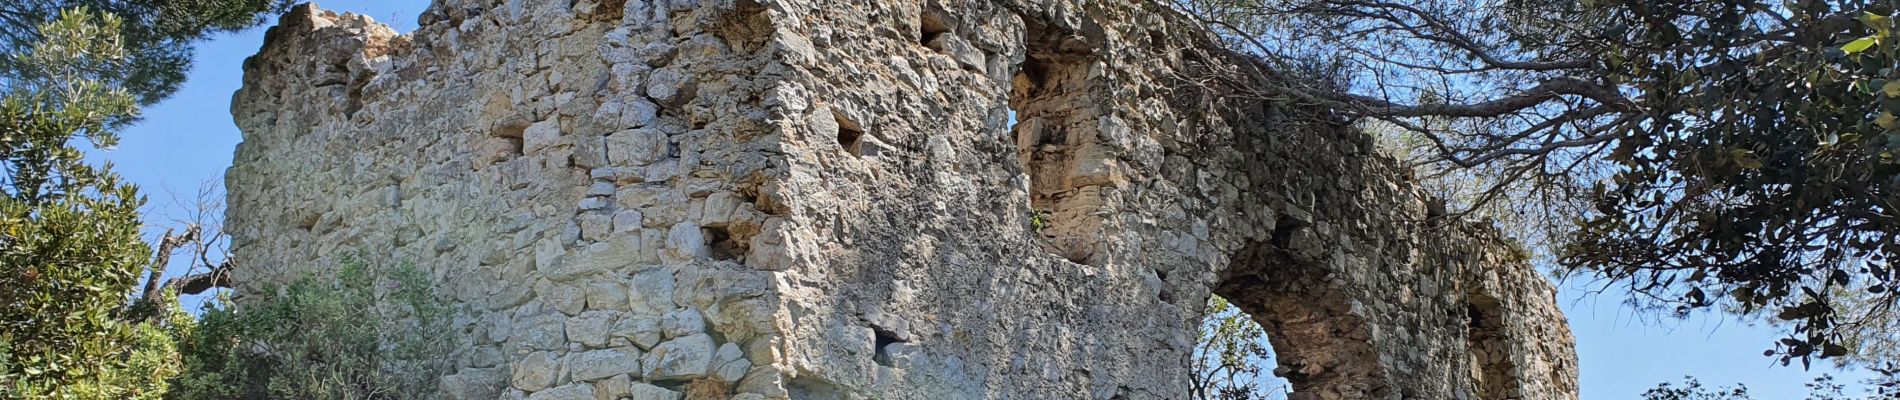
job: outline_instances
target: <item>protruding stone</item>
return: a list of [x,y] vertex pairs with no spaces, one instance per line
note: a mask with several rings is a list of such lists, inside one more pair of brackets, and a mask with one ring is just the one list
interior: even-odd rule
[[732,343],[726,343],[721,345],[715,354],[713,365],[715,366],[712,372],[713,377],[724,382],[736,382],[742,379],[750,369],[752,365],[737,345]]
[[687,75],[673,68],[662,68],[651,73],[648,78],[646,94],[656,102],[663,106],[674,107],[682,105],[690,101],[695,94],[696,89]]

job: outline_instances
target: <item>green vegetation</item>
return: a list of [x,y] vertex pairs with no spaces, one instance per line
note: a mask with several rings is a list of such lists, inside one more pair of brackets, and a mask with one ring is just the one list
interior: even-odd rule
[[136,302],[129,301],[142,272],[163,270],[162,262],[140,238],[142,196],[108,167],[87,164],[78,141],[103,150],[117,145],[117,130],[137,118],[140,105],[153,103],[175,90],[189,64],[192,43],[206,35],[256,25],[262,12],[281,9],[287,1],[204,1],[19,0],[0,2],[0,187],[0,295],[0,399],[157,399],[166,397],[173,378],[183,370],[197,368],[179,357],[177,341],[194,342],[194,319],[178,311],[172,295],[155,289]]
[[[182,84],[194,53],[193,42],[214,34],[239,30],[261,24],[264,14],[283,12],[293,2],[286,0],[9,0],[0,3],[0,53],[13,53],[32,47],[47,34],[36,29],[67,10],[83,8],[114,16],[120,20],[116,42],[123,51],[120,64],[99,72],[128,92],[142,105],[150,105],[169,96]],[[0,58],[0,89],[11,89],[19,80],[41,78],[31,63],[11,58]]]
[[111,169],[88,166],[71,140],[83,137],[102,147],[116,141],[110,123],[137,114],[133,96],[99,71],[111,71],[126,60],[117,38],[121,20],[82,9],[68,12],[40,27],[42,41],[9,59],[45,80],[13,85],[0,104],[0,250],[0,311],[0,398],[147,399],[164,393],[166,379],[177,372],[171,340],[159,321],[129,314],[125,300],[146,266],[149,247],[139,239],[139,198],[132,185],[121,183]]
[[[1681,383],[1664,382],[1642,394],[1642,400],[1750,400],[1754,399],[1745,385],[1726,386],[1717,388],[1706,387],[1694,377],[1685,377]],[[1824,375],[1806,384],[1808,391],[1807,400],[1846,400],[1863,399],[1868,400],[1891,399],[1898,395],[1886,386],[1864,395],[1850,395],[1845,386],[1836,382],[1831,376]]]
[[1204,316],[1199,324],[1189,380],[1189,399],[1226,400],[1253,400],[1283,398],[1289,393],[1289,387],[1268,385],[1274,380],[1264,368],[1275,356],[1266,341],[1265,330],[1248,315],[1220,296],[1210,296]]
[[409,266],[378,269],[350,260],[332,277],[307,276],[283,288],[263,288],[265,299],[238,307],[227,301],[206,309],[195,327],[190,327],[180,344],[184,368],[168,398],[195,400],[277,398],[335,399],[423,399],[432,396],[436,379],[451,366],[445,356],[456,345],[452,335],[439,335],[449,330],[450,309],[420,270]]
[[[1890,310],[1900,299],[1900,277],[1889,259],[1900,254],[1900,116],[1900,39],[1894,38],[1896,2],[1880,0],[1706,1],[1169,0],[1174,7],[1201,17],[1220,38],[1261,60],[1258,68],[1216,72],[1255,75],[1278,86],[1238,93],[1330,110],[1333,115],[1392,132],[1404,155],[1451,194],[1453,216],[1480,214],[1532,221],[1524,232],[1563,273],[1616,287],[1639,306],[1684,315],[1705,309],[1765,316],[1788,334],[1768,352],[1784,363],[1850,358],[1870,335],[1895,335]],[[1838,295],[1859,290],[1852,302]]]

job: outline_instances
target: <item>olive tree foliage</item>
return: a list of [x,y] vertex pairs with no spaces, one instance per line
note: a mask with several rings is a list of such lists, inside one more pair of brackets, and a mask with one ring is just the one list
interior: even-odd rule
[[[150,105],[169,96],[183,83],[194,53],[193,42],[216,33],[235,31],[260,24],[263,14],[284,11],[292,3],[288,0],[0,0],[0,53],[18,52],[40,42],[42,34],[34,28],[52,20],[64,10],[81,7],[112,15],[120,19],[119,42],[123,52],[122,65],[110,70],[95,71],[118,83],[142,105]],[[30,62],[13,58],[0,57],[0,89],[45,78],[34,71]]]
[[1203,400],[1260,400],[1285,398],[1292,388],[1270,375],[1273,371],[1265,370],[1274,354],[1268,343],[1263,328],[1248,315],[1220,296],[1210,296],[1204,315],[1198,327],[1196,346],[1192,355],[1188,399]]
[[140,220],[137,209],[142,202],[133,185],[122,183],[110,169],[87,164],[72,141],[81,137],[102,144],[116,140],[110,122],[137,114],[136,99],[128,90],[117,86],[101,71],[113,71],[127,59],[117,34],[123,22],[112,15],[79,9],[39,26],[40,42],[8,58],[46,79],[42,84],[9,87],[0,100],[0,249],[0,343],[0,398],[153,399],[164,393],[166,379],[177,373],[175,350],[160,316],[132,317],[125,308],[126,298],[146,265],[148,248],[139,237]]
[[[1684,377],[1680,383],[1672,382],[1664,382],[1644,392],[1641,398],[1645,400],[1751,400],[1756,399],[1749,392],[1747,386],[1742,384],[1712,388],[1705,386],[1695,377]],[[1808,391],[1806,400],[1884,400],[1893,399],[1900,395],[1895,393],[1890,386],[1874,388],[1864,394],[1850,394],[1846,386],[1839,383],[1831,376],[1823,375],[1806,384]]]
[[[1235,96],[1254,96],[1331,111],[1334,118],[1393,130],[1415,144],[1411,159],[1429,172],[1446,170],[1485,178],[1453,215],[1483,209],[1498,198],[1559,199],[1549,210],[1581,204],[1558,233],[1551,255],[1567,272],[1628,291],[1638,305],[1686,313],[1710,309],[1766,314],[1789,334],[1766,351],[1786,362],[1848,356],[1850,334],[1893,329],[1893,320],[1867,317],[1894,307],[1897,276],[1889,259],[1900,250],[1900,186],[1900,75],[1900,41],[1893,37],[1895,2],[1882,0],[1154,0],[1199,17],[1220,37],[1257,62],[1223,73],[1250,85],[1230,85]],[[1863,291],[1865,306],[1848,309],[1836,295],[1844,288]],[[1290,79],[1287,71],[1305,71],[1319,79]]]

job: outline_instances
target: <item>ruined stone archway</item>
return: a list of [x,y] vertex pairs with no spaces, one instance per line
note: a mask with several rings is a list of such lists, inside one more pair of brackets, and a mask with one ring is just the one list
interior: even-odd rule
[[240,292],[292,276],[345,250],[411,262],[430,270],[458,301],[458,371],[442,379],[452,398],[561,398],[662,390],[703,398],[1174,398],[1179,396],[1203,302],[1212,292],[1228,297],[1268,328],[1301,396],[1325,399],[1418,398],[1575,398],[1574,354],[1548,285],[1488,229],[1434,218],[1404,170],[1372,150],[1369,138],[1312,110],[1243,96],[1189,78],[1248,64],[1169,11],[1151,2],[1063,0],[650,0],[565,2],[436,0],[414,34],[399,36],[363,18],[301,8],[285,18],[250,62],[233,110],[246,138],[228,175]]

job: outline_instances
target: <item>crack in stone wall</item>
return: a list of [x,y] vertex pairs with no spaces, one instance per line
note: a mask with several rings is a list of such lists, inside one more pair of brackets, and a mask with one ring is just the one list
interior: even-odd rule
[[246,137],[227,176],[241,296],[306,273],[328,273],[343,255],[423,266],[457,303],[455,373],[441,378],[447,397],[459,399],[1181,398],[1197,324],[1209,295],[1228,297],[1267,329],[1298,399],[1521,399],[1576,398],[1575,354],[1551,287],[1490,229],[1431,217],[1423,194],[1396,163],[1375,153],[1367,136],[1289,106],[1190,83],[1184,77],[1242,63],[1172,12],[1146,2],[1062,0],[438,0],[421,16],[418,32],[402,36],[366,18],[303,7],[286,16],[251,60],[232,110]]

